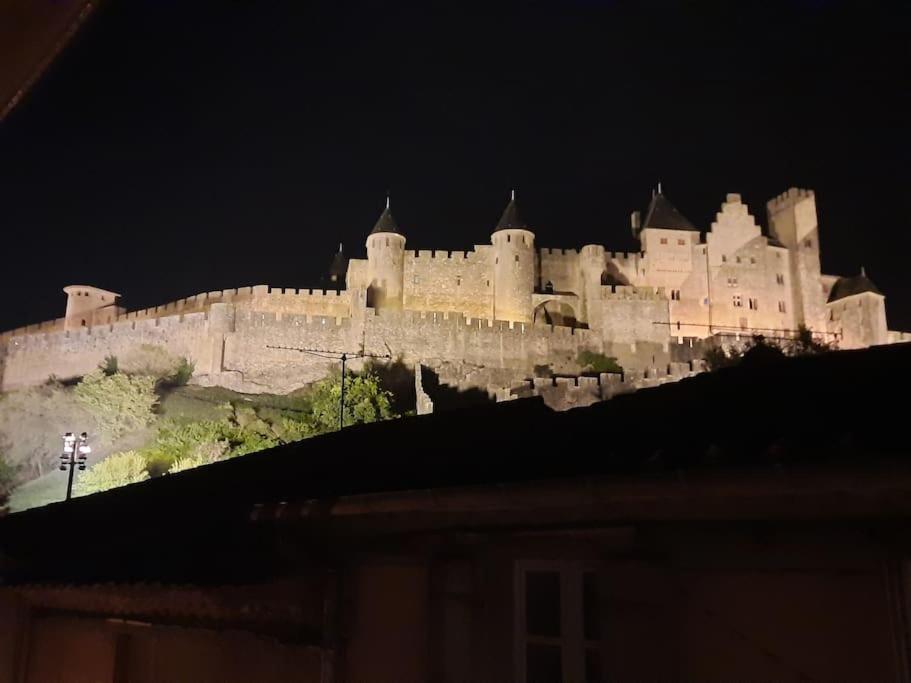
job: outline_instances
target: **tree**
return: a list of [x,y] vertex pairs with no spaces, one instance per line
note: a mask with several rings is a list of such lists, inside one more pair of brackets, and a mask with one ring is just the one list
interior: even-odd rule
[[812,355],[822,353],[830,350],[829,346],[825,343],[816,340],[811,330],[802,324],[798,326],[797,336],[790,345],[789,351],[789,355],[795,356]]
[[[346,393],[343,424],[347,426],[358,423],[368,423],[397,417],[391,407],[392,394],[382,388],[376,375],[371,372],[367,372],[362,375],[346,374],[345,389]],[[312,399],[313,426],[317,433],[332,431],[339,428],[339,410],[341,390],[341,374],[317,383]]]
[[158,398],[155,389],[155,378],[148,376],[130,376],[120,372],[108,375],[100,369],[85,376],[75,388],[76,400],[95,416],[102,430],[108,438],[115,439],[130,431],[144,427],[153,421]]
[[110,456],[77,475],[75,489],[78,495],[87,495],[142,481],[149,478],[145,457],[137,451],[128,451]]

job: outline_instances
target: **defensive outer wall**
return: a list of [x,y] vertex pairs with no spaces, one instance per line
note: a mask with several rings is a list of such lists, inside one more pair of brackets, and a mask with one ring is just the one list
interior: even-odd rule
[[[587,329],[467,317],[457,313],[405,310],[376,310],[366,305],[366,290],[293,290],[259,286],[201,294],[162,306],[118,315],[112,322],[66,330],[62,319],[0,334],[3,391],[41,384],[53,377],[63,380],[81,376],[97,368],[108,355],[122,358],[146,346],[164,347],[173,356],[183,356],[195,364],[194,382],[227,387],[246,392],[286,392],[323,377],[338,362],[293,349],[385,356],[413,365],[421,362],[432,368],[456,359],[466,370],[462,380],[479,367],[499,371],[498,382],[503,387],[518,386],[534,373],[535,365],[550,366],[557,374],[578,374],[576,359],[580,349],[616,356],[627,369],[644,371],[648,367],[667,367],[668,362],[693,348],[693,339],[672,343],[665,328],[651,329],[652,322],[660,313],[661,292],[644,288],[605,286],[603,296],[616,299],[617,323],[608,335]],[[476,386],[490,387],[488,373]],[[614,339],[641,339],[631,344]],[[657,304],[655,312],[639,309]],[[637,330],[645,320],[650,329]],[[337,315],[315,314],[330,311]]]

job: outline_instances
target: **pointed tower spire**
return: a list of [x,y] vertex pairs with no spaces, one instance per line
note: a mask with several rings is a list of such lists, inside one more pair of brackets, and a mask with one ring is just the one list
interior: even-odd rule
[[401,234],[396,222],[392,215],[390,207],[390,195],[387,193],[385,208],[378,219],[370,234],[385,233],[390,233]]
[[862,264],[860,268],[860,273],[862,277],[866,277],[865,267]]
[[510,199],[502,214],[500,219],[495,228],[494,232],[507,229],[521,229],[525,230],[529,229],[519,213],[515,198],[515,189],[510,191]]
[[391,193],[387,191],[386,203],[386,207],[385,207],[387,210],[390,209],[391,197]]

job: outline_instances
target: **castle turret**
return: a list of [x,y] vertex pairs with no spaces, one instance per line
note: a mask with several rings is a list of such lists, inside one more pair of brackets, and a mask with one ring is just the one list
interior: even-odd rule
[[338,251],[333,257],[326,277],[328,288],[339,290],[346,288],[346,276],[349,260],[343,251],[343,244],[339,243]]
[[367,253],[367,306],[379,309],[401,309],[403,305],[404,255],[405,237],[400,231],[391,213],[389,200],[387,196],[386,207],[380,216],[366,241]]
[[115,304],[120,296],[120,294],[86,285],[69,285],[62,290],[67,294],[67,302],[64,325],[64,329],[69,330],[79,329],[81,327],[90,327],[96,324],[109,324],[125,310]]
[[532,296],[535,283],[535,261],[534,236],[519,215],[514,191],[492,235],[492,243],[494,247],[494,319],[524,322],[531,322],[533,318]]
[[861,267],[860,275],[850,277],[842,277],[837,280],[830,293],[826,306],[828,312],[828,330],[835,335],[836,343],[840,349],[861,348],[888,343],[888,334],[884,300],[884,296]]
[[802,324],[815,332],[824,332],[826,328],[825,318],[826,314],[822,287],[817,213],[814,192],[810,190],[792,188],[767,203],[770,234],[790,251],[790,260],[792,291],[792,302],[796,324]]
[[664,195],[659,184],[658,190],[653,195],[646,216],[638,233],[642,251],[648,256],[647,266],[652,272],[667,271],[678,271],[691,268],[692,246],[699,242],[699,231]]

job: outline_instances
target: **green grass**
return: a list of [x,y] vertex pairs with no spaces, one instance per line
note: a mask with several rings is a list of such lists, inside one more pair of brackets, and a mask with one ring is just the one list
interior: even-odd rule
[[[37,507],[64,500],[66,491],[67,479],[67,472],[56,470],[32,480],[14,489],[10,496],[9,503],[9,512],[16,512],[31,508]],[[79,477],[78,470],[74,476]]]

